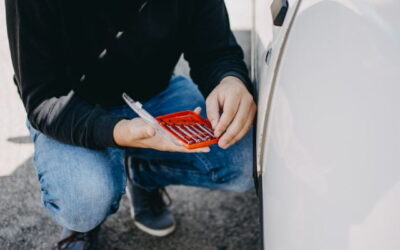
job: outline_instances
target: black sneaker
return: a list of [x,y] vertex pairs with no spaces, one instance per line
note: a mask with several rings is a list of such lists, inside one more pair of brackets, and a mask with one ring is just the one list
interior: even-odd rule
[[98,235],[100,230],[100,226],[99,226],[94,229],[88,232],[84,233],[77,232],[68,230],[69,229],[64,229],[62,235],[62,239],[61,240],[57,242],[57,249],[60,250],[94,250],[98,249],[99,245],[98,244]]
[[[171,200],[164,188],[157,189],[149,191],[142,188],[134,184],[128,183],[127,192],[131,207],[131,214],[135,224],[139,229],[151,235],[161,237],[165,236],[173,232],[176,226],[175,220],[169,208]],[[164,195],[169,199],[168,205],[164,200]]]

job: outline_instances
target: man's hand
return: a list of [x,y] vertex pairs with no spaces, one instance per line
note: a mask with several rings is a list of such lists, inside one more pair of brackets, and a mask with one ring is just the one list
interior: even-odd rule
[[220,83],[210,94],[206,99],[207,115],[215,131],[215,136],[220,137],[219,144],[220,147],[225,149],[238,141],[248,132],[252,125],[256,112],[256,105],[252,97],[241,80],[235,77],[229,76],[223,79]]
[[[135,118],[131,120],[122,120],[115,125],[113,133],[114,139],[117,145],[126,147],[149,148],[161,151],[180,152],[190,153],[205,152],[209,152],[211,148],[207,147],[192,149],[187,149],[183,146],[179,146],[170,141],[166,139],[160,134],[151,126],[145,122],[142,118]],[[200,113],[200,107],[195,110],[196,113]]]

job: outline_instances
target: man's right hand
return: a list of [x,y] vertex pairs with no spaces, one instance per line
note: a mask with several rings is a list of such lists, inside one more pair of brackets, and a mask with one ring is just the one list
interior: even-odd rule
[[135,118],[131,120],[122,120],[115,125],[113,133],[114,139],[117,145],[125,147],[150,148],[161,151],[179,152],[190,153],[209,152],[211,148],[207,147],[192,149],[188,149],[183,146],[179,146],[165,138],[159,133],[153,127],[148,124],[141,118]]

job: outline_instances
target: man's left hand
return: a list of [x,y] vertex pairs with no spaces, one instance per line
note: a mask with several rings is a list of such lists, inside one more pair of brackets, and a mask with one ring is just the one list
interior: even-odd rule
[[253,123],[256,112],[256,105],[253,98],[241,80],[233,76],[229,76],[224,78],[214,90],[209,95],[206,100],[207,115],[215,131],[215,136],[220,138],[218,143],[220,147],[225,149],[232,145],[244,137],[251,127]]

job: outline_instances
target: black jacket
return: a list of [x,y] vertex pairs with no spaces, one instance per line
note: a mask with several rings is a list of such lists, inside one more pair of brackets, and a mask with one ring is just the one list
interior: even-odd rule
[[225,75],[233,75],[241,78],[246,85],[250,87],[247,69],[243,61],[243,54],[230,29],[228,16],[223,0],[153,0],[146,2],[132,0],[6,0],[7,27],[16,83],[30,122],[39,131],[60,141],[91,148],[102,148],[115,145],[113,138],[113,129],[116,123],[123,118],[109,113],[104,108],[122,104],[121,94],[124,90],[135,99],[145,101],[166,88],[175,66],[182,52],[189,62],[191,70],[191,77],[206,97]]

